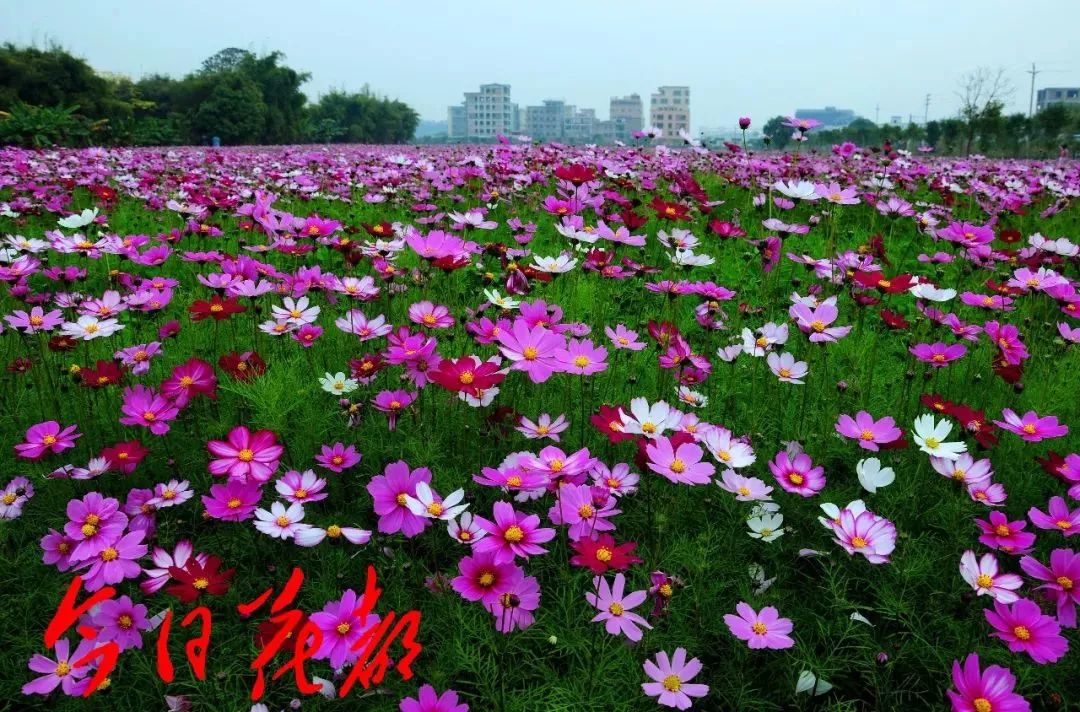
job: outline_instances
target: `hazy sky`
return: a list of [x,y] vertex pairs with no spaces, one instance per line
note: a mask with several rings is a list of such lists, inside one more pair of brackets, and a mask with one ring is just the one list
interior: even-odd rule
[[680,1],[646,0],[465,0],[461,2],[332,0],[0,0],[0,41],[43,44],[52,40],[88,60],[97,69],[137,76],[157,72],[182,76],[222,47],[235,46],[259,52],[282,50],[289,65],[313,74],[304,91],[313,98],[331,88],[360,89],[366,82],[374,91],[409,102],[426,119],[446,119],[446,107],[483,82],[511,83],[513,100],[522,106],[557,97],[607,117],[609,97],[638,92],[648,108],[648,94],[661,84],[689,84],[693,129],[733,126],[739,115],[751,115],[759,126],[770,116],[828,104],[851,109],[873,120],[878,104],[882,123],[894,115],[923,117],[925,94],[930,94],[930,119],[955,114],[957,79],[979,65],[1005,68],[1016,89],[1008,109],[1027,111],[1032,60],[1044,71],[1035,86],[1080,86],[1080,0],[841,0],[829,3],[800,0]]

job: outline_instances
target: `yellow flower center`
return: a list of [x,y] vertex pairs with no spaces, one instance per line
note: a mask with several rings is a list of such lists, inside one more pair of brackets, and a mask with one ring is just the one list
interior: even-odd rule
[[280,515],[275,520],[275,524],[279,527],[283,528],[289,526],[290,522],[289,518],[284,515]]
[[460,530],[458,534],[458,538],[460,541],[467,542],[471,540],[473,535],[467,530]]
[[404,493],[402,493],[397,495],[395,499],[396,503],[400,506],[406,506],[407,502],[407,495]]
[[340,465],[343,463],[344,459],[343,457],[339,455],[340,456],[334,456],[331,460],[332,464],[336,465]]
[[224,307],[220,304],[212,304],[210,307],[210,311],[214,313],[219,313],[224,311]]
[[254,457],[254,453],[251,449],[245,448],[240,450],[237,456],[240,461],[245,462],[249,462],[253,461]]
[[574,365],[580,368],[584,368],[588,366],[590,362],[588,358],[584,356],[577,356],[574,360]]
[[71,670],[71,666],[65,661],[61,661],[57,663],[54,673],[56,676],[61,677],[66,676]]
[[495,577],[493,573],[489,572],[483,572],[478,579],[478,583],[482,586],[486,587],[490,587],[495,581]]
[[236,509],[240,507],[242,503],[240,499],[235,497],[230,499],[227,503],[227,507],[230,509]]
[[974,699],[973,703],[974,712],[992,712],[992,705],[988,699],[981,697]]
[[753,632],[758,635],[765,635],[767,632],[767,628],[765,624],[760,621],[756,621],[751,627]]
[[116,549],[112,547],[108,547],[101,552],[100,557],[102,561],[107,562],[114,561],[119,557],[119,553]]
[[783,367],[778,370],[778,375],[783,378],[789,378],[791,375],[791,370],[785,367]]
[[629,340],[625,337],[618,337],[617,340],[620,345],[625,346],[629,344]]
[[596,550],[595,554],[595,558],[599,561],[606,562],[610,561],[613,557],[613,552],[606,547],[601,547]]
[[805,480],[804,476],[798,473],[789,473],[789,480],[792,484],[797,485],[803,484]]
[[614,602],[609,605],[609,611],[612,615],[616,616],[620,616],[624,613],[624,608],[622,604],[618,602]]
[[522,353],[523,357],[527,360],[534,360],[538,358],[538,351],[535,347],[529,346],[524,349]]
[[738,488],[737,491],[740,495],[744,496],[748,496],[751,492],[749,488],[744,485]]
[[933,437],[925,438],[925,443],[928,448],[933,449],[938,448],[941,444],[939,440]]
[[44,322],[43,317],[37,316],[30,316],[29,323],[33,326],[41,326]]
[[506,485],[513,487],[519,487],[522,483],[521,477],[517,475],[512,475],[506,479]]
[[865,548],[868,544],[866,539],[860,536],[857,536],[852,539],[851,544],[855,549]]
[[473,372],[469,371],[463,371],[459,376],[459,382],[466,385],[473,383],[475,378]]
[[994,582],[992,577],[984,573],[979,575],[976,580],[978,587],[987,589],[992,588]]
[[100,330],[98,324],[90,324],[85,327],[85,331],[87,334],[91,334],[95,333]]
[[1068,591],[1072,589],[1074,585],[1073,579],[1065,576],[1061,576],[1056,579],[1056,581],[1064,590]]
[[294,491],[294,497],[298,499],[304,499],[308,496],[308,492],[305,488],[300,488]]
[[437,320],[434,315],[429,313],[424,315],[422,320],[425,324],[430,326],[435,324]]
[[427,506],[426,511],[433,516],[436,517],[440,516],[443,512],[443,506],[439,503],[433,502]]
[[588,504],[584,504],[579,508],[578,513],[581,518],[586,519],[590,518],[594,515],[595,511],[593,507]]
[[996,526],[994,531],[996,535],[1002,537],[1011,535],[1011,531],[1009,527],[1005,524],[1001,524]]
[[810,325],[812,329],[816,332],[820,333],[824,331],[826,327],[825,323],[820,320],[815,320]]
[[86,537],[92,537],[97,533],[98,529],[96,525],[87,523],[81,527],[81,533]]
[[666,598],[670,598],[673,594],[673,587],[669,584],[665,583],[658,588],[658,592],[662,597]]
[[170,500],[176,497],[176,492],[172,489],[164,489],[161,495],[163,499]]
[[342,535],[342,531],[341,527],[335,524],[331,524],[333,525],[328,526],[326,530],[327,536],[331,538],[337,538]]
[[133,624],[133,620],[131,616],[127,614],[123,614],[118,617],[117,622],[119,626],[124,629],[130,629]]
[[763,348],[769,343],[765,337],[758,337],[755,342],[756,346]]
[[349,623],[345,623],[344,622],[336,626],[336,630],[339,634],[344,635],[350,631],[351,627]]
[[1067,530],[1071,529],[1073,525],[1071,521],[1062,519],[1056,522],[1057,527],[1063,530]]
[[[678,692],[681,688],[681,680],[676,674],[672,674],[667,676],[666,676],[662,682],[664,689],[670,692]],[[671,211],[670,207],[668,210]]]
[[1021,640],[1029,640],[1031,637],[1031,632],[1027,627],[1023,626],[1016,626],[1013,630],[1014,635]]
[[17,498],[17,494],[10,492],[4,495],[2,499],[3,503],[7,505],[13,504]]
[[513,525],[504,531],[504,539],[511,543],[516,543],[522,541],[524,537],[524,531],[518,525]]
[[390,401],[389,408],[392,410],[399,410],[402,406],[401,402],[397,400]]
[[1023,432],[1030,435],[1035,433],[1036,429],[1035,425],[1031,424],[1027,424],[1022,427]]
[[554,472],[560,472],[564,468],[564,464],[562,460],[558,459],[553,459],[549,464],[549,469]]
[[52,435],[47,435],[43,437],[42,442],[43,445],[50,446],[57,442],[57,438]]
[[683,473],[686,469],[686,465],[681,459],[676,459],[670,464],[670,468],[674,473],[679,474]]

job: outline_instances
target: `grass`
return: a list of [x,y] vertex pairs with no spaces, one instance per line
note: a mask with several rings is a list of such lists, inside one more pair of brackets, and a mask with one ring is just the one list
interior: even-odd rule
[[[632,462],[633,444],[612,445],[582,419],[602,403],[627,404],[634,396],[675,401],[670,373],[657,369],[655,348],[612,354],[609,370],[586,379],[560,374],[542,386],[511,372],[491,409],[473,409],[432,385],[390,434],[383,415],[367,407],[358,426],[350,429],[333,396],[321,391],[316,378],[375,348],[337,330],[331,321],[348,307],[316,295],[326,333],[311,350],[252,331],[252,319],[266,320],[274,295],[258,298],[256,309],[219,325],[187,322],[187,305],[210,294],[194,277],[208,268],[173,257],[162,267],[123,266],[137,275],[168,275],[181,281],[172,304],[158,316],[124,314],[125,331],[67,354],[51,353],[28,374],[3,373],[0,420],[5,472],[31,476],[38,491],[20,519],[0,524],[0,710],[162,709],[162,695],[189,695],[198,710],[247,710],[256,624],[241,620],[234,608],[272,584],[279,588],[295,565],[307,574],[297,605],[314,612],[347,588],[362,589],[365,567],[373,563],[385,590],[378,611],[421,610],[423,651],[408,682],[391,672],[376,691],[355,690],[347,703],[305,697],[302,709],[393,709],[422,682],[458,690],[474,711],[653,710],[656,702],[641,694],[643,658],[682,646],[701,659],[710,694],[695,706],[707,710],[943,710],[951,662],[977,650],[984,663],[1009,666],[1035,709],[1080,709],[1080,665],[1075,651],[1055,665],[1038,666],[988,636],[983,608],[956,570],[964,549],[982,550],[973,521],[988,511],[934,471],[915,447],[879,455],[898,472],[895,484],[871,496],[862,491],[853,468],[864,452],[832,431],[838,414],[865,410],[910,428],[922,393],[937,392],[997,417],[1003,407],[1056,415],[1075,430],[1066,439],[1027,445],[1007,432],[988,456],[1010,495],[1005,510],[1013,520],[1064,489],[1037,466],[1035,455],[1078,450],[1080,352],[1055,339],[1058,313],[1045,297],[1023,298],[1011,315],[1033,354],[1020,391],[992,375],[992,348],[983,338],[962,361],[931,375],[906,352],[913,333],[888,331],[875,313],[842,294],[838,324],[856,325],[849,337],[826,347],[810,344],[794,327],[786,349],[811,366],[805,387],[778,383],[759,358],[723,364],[713,354],[743,327],[785,321],[791,291],[805,292],[814,275],[787,261],[763,275],[756,249],[744,240],[716,240],[699,217],[687,224],[718,263],[688,272],[687,279],[710,279],[737,291],[728,331],[707,333],[693,321],[694,297],[672,299],[643,290],[641,278],[618,282],[575,270],[525,296],[561,305],[568,321],[585,321],[601,343],[605,324],[623,323],[644,335],[649,320],[673,320],[715,368],[700,390],[710,396],[700,418],[752,437],[758,460],[749,472],[771,482],[766,463],[786,440],[799,439],[829,478],[824,493],[808,500],[776,491],[787,533],[769,545],[746,536],[747,507],[714,486],[689,488],[643,472],[641,491],[622,502],[616,538],[636,542],[644,562],[627,573],[630,589],[645,588],[650,570],[661,569],[684,580],[665,615],[637,646],[599,633],[584,598],[592,574],[571,567],[564,533],[524,566],[543,588],[535,625],[503,637],[484,608],[424,587],[427,576],[454,575],[463,549],[435,526],[413,541],[377,535],[363,548],[325,545],[308,550],[262,536],[251,525],[202,521],[197,500],[159,514],[156,544],[168,546],[185,537],[238,571],[229,594],[210,603],[215,623],[206,681],[195,681],[183,660],[182,635],[172,636],[177,680],[166,687],[153,672],[152,647],[123,654],[109,688],[87,701],[21,696],[29,657],[42,650],[42,631],[71,578],[42,564],[38,539],[63,523],[65,502],[92,489],[123,500],[128,490],[180,476],[201,494],[211,485],[205,443],[240,423],[274,430],[286,447],[281,470],[310,468],[321,443],[356,443],[364,460],[345,475],[329,475],[331,497],[313,507],[309,519],[324,524],[334,520],[376,529],[366,482],[398,458],[431,469],[438,492],[465,487],[473,512],[488,516],[498,493],[472,484],[471,475],[517,451],[539,449],[536,442],[491,426],[486,417],[499,405],[529,415],[566,413],[572,424],[560,445],[569,452],[583,446],[606,463]],[[65,375],[68,366],[108,357],[119,347],[154,340],[159,325],[175,317],[185,325],[140,382],[156,384],[192,355],[215,363],[221,352],[256,349],[270,365],[265,375],[248,385],[221,379],[218,401],[198,400],[163,439],[119,425],[120,390],[87,391]],[[977,271],[961,260],[932,271],[914,260],[917,252],[942,248],[917,234],[913,222],[887,218],[864,205],[840,209],[807,236],[789,239],[784,250],[826,257],[829,242],[850,250],[883,233],[895,271],[926,273],[944,286],[981,291],[988,275],[1003,282],[1009,270]],[[817,522],[819,502],[846,503],[857,498],[896,523],[900,535],[892,563],[877,567],[845,554]],[[423,298],[448,306],[460,323],[483,298],[481,270],[466,268],[449,274],[433,273],[401,294],[356,307],[403,325],[408,305]],[[729,633],[721,617],[741,601],[775,606],[795,623],[796,647],[787,651],[751,651]],[[139,437],[152,451],[131,477],[108,474],[91,482],[42,479],[58,463],[83,464],[106,444]],[[382,220],[413,223],[408,201],[366,205],[358,191],[352,204],[284,195],[275,208],[340,220],[349,227]],[[552,190],[550,184],[528,189],[489,212],[501,227],[476,239],[513,244],[504,220],[516,216],[538,223],[535,254],[554,255],[566,245],[537,203]],[[751,192],[729,181],[730,168],[695,158],[698,178],[724,220],[737,208],[752,238],[764,235]],[[77,449],[35,464],[15,460],[11,449],[28,426],[45,419],[80,425]],[[137,199],[123,197],[107,209],[110,229],[120,235],[156,234],[181,225],[174,213],[150,211]],[[178,249],[238,252],[244,241],[261,242],[224,211],[212,217],[224,238],[186,237]],[[1077,235],[1075,209],[1040,221],[1036,211],[1006,220],[1026,234]],[[442,356],[495,353],[458,328],[436,333]],[[678,277],[654,235],[672,226],[652,220],[641,232],[651,239],[640,259]],[[97,295],[107,288],[106,264],[56,255],[49,263],[81,264],[91,273],[79,289]],[[21,355],[40,360],[36,342],[8,329],[0,339],[6,363]],[[0,218],[0,231],[40,237],[56,218],[47,214],[16,222]],[[794,695],[800,671],[810,669],[836,687],[821,698]],[[336,274],[346,273],[340,254],[323,247],[301,259]],[[189,608],[166,596],[144,597],[130,580],[117,587],[157,611],[170,604],[178,614]],[[886,301],[912,321],[915,335],[929,333],[908,294]],[[291,683],[277,682],[264,701],[275,711],[296,696]],[[398,381],[394,367],[352,396],[369,398]],[[760,564],[775,584],[755,596],[749,565]],[[1064,544],[1057,533],[1038,532],[1037,558]],[[803,223],[820,207],[802,204],[780,218]],[[955,217],[985,222],[976,205],[961,200]],[[968,322],[993,318],[956,302],[951,306]],[[291,270],[297,259],[270,253],[255,256]],[[77,189],[71,210],[93,205],[91,194]],[[478,182],[459,189],[468,205],[477,205]],[[21,307],[12,296],[3,296],[2,313]],[[801,548],[819,549],[827,556],[802,558]],[[1000,554],[1007,570],[1018,571],[1015,560]],[[914,197],[938,199],[922,185]],[[739,314],[737,302],[763,310]],[[522,506],[544,514],[547,503]],[[858,611],[873,627],[850,619]],[[325,677],[325,664],[308,667]]]

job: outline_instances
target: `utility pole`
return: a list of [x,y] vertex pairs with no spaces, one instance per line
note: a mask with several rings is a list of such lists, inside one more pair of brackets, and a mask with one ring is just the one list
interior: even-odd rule
[[1035,79],[1037,74],[1041,72],[1041,70],[1037,70],[1034,62],[1033,62],[1030,70],[1024,70],[1031,75],[1031,84],[1029,100],[1029,118],[1033,116],[1035,88]]
[[880,104],[876,104],[875,109],[875,124],[879,124],[879,122]]
[[924,110],[924,127],[928,122],[928,110],[929,108],[931,95],[929,93],[925,95]]

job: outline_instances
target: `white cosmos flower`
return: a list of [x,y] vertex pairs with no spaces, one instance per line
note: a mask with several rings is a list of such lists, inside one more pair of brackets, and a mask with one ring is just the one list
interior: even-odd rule
[[734,438],[730,431],[721,427],[714,427],[708,429],[701,441],[701,443],[717,461],[728,468],[737,469],[749,466],[755,462],[756,456],[752,448],[745,443]]
[[966,444],[962,442],[945,442],[952,429],[951,423],[944,418],[938,423],[932,414],[922,414],[915,419],[913,429],[913,440],[922,451],[930,455],[952,461],[958,459],[960,455],[966,451]]
[[406,505],[412,514],[420,517],[444,520],[444,521],[453,519],[466,510],[470,504],[459,504],[464,496],[464,489],[458,489],[440,501],[427,483],[423,482],[417,482],[415,496],[406,495]]
[[327,538],[333,539],[342,538],[355,545],[361,545],[367,543],[371,536],[371,531],[353,527],[344,527],[332,524],[326,528],[311,526],[296,532],[293,539],[297,545],[305,547],[313,547],[320,543]]
[[754,594],[759,595],[767,591],[777,579],[775,578],[766,578],[766,574],[764,568],[758,564],[749,564],[748,571],[751,581],[755,584]]
[[72,215],[58,220],[58,224],[62,227],[69,229],[78,229],[90,224],[95,220],[98,214],[98,208],[86,209],[77,215]]
[[[839,523],[841,508],[834,504],[830,503],[822,503],[820,507],[827,517],[818,517],[819,522],[829,531],[833,531],[834,524]],[[844,509],[850,511],[854,517],[866,511],[865,503],[860,499],[849,503]]]
[[515,309],[520,305],[520,301],[500,294],[497,290],[485,289],[484,292],[485,298],[492,304],[502,309],[507,310]]
[[61,334],[88,341],[96,338],[109,336],[125,327],[115,319],[109,318],[100,320],[96,317],[85,315],[79,317],[76,322],[67,322],[62,325]]
[[533,266],[539,271],[556,274],[565,273],[573,269],[579,261],[570,257],[569,255],[562,254],[556,257],[550,257],[534,256],[534,262]]
[[778,181],[771,186],[776,191],[790,198],[811,201],[817,200],[820,196],[817,195],[814,183],[806,181],[799,181],[792,180],[788,181]]
[[307,297],[301,297],[295,300],[287,296],[283,301],[285,307],[272,306],[271,310],[275,319],[282,320],[300,326],[314,322],[322,309],[317,306],[309,306],[309,301]]
[[459,391],[458,394],[459,399],[465,402],[472,407],[487,407],[500,392],[499,387],[495,386],[486,389],[481,389],[479,397],[473,395],[464,391]]
[[359,384],[357,380],[348,378],[342,371],[335,374],[327,373],[319,381],[324,391],[337,395],[347,394],[357,389]]
[[803,670],[800,674],[796,686],[796,694],[809,693],[813,696],[827,694],[834,686],[823,679],[819,679],[814,673],[808,670]]
[[643,435],[649,438],[658,438],[667,430],[676,428],[681,420],[683,414],[672,408],[663,400],[651,405],[643,396],[631,400],[630,415],[620,410],[620,415],[623,422],[623,432]]
[[949,301],[956,297],[958,291],[948,288],[942,289],[926,283],[920,283],[913,286],[909,289],[910,293],[919,298],[937,302],[944,302]]
[[783,533],[783,515],[778,513],[757,517],[753,517],[747,520],[747,524],[751,531],[747,533],[751,538],[760,539],[766,542],[770,542],[780,537]]
[[708,255],[700,254],[696,254],[691,250],[677,250],[673,256],[669,254],[669,258],[672,263],[679,266],[708,266],[714,264],[714,258]]
[[864,489],[871,493],[875,493],[878,489],[892,484],[895,479],[895,471],[889,467],[882,467],[879,458],[870,457],[859,461],[856,465],[856,472],[860,483]]
[[699,408],[705,407],[708,403],[708,397],[704,394],[692,390],[685,386],[681,386],[678,390],[678,397],[681,402],[692,407]]

